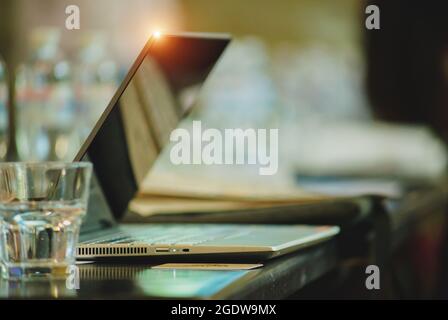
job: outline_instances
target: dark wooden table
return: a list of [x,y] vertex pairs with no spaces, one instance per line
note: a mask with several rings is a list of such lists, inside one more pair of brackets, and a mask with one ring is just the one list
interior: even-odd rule
[[[224,271],[171,269],[167,270],[156,269],[149,263],[132,263],[125,264],[99,263],[79,264],[80,286],[78,290],[67,288],[65,280],[13,281],[0,280],[0,298],[56,298],[79,299],[154,299],[160,298],[175,299],[281,299],[290,297],[307,298],[307,289],[313,288],[312,297],[342,297],[354,286],[358,287],[353,295],[345,295],[349,297],[360,297],[361,293],[368,297],[388,297],[392,295],[370,295],[365,288],[365,266],[371,264],[382,264],[382,278],[386,279],[395,249],[401,246],[412,233],[418,223],[427,220],[437,212],[444,212],[448,201],[447,191],[443,188],[414,191],[399,201],[393,200],[384,202],[381,208],[373,207],[374,213],[363,218],[351,227],[344,228],[341,235],[322,244],[265,262],[263,267],[251,270],[232,270]],[[357,265],[358,274],[354,277],[345,272],[353,264]],[[383,224],[387,227],[385,231],[378,227]],[[374,215],[381,219],[371,219]]]

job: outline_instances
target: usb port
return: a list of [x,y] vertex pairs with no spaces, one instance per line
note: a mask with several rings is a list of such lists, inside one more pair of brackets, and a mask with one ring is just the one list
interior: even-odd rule
[[156,247],[155,252],[169,252],[169,248],[157,248]]

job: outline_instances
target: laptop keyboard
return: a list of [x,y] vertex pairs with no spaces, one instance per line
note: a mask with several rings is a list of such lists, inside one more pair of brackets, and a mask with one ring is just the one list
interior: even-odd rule
[[119,231],[115,232],[111,235],[99,237],[89,241],[87,241],[83,244],[119,244],[142,243],[154,245],[173,245],[177,244],[194,245],[203,244],[210,241],[219,240],[242,236],[251,233],[252,228],[248,228],[243,231],[235,229],[231,227],[220,226],[214,227],[207,226],[207,228],[194,228],[196,229],[177,227],[151,227],[150,229],[144,228],[134,231],[131,235],[125,231]]

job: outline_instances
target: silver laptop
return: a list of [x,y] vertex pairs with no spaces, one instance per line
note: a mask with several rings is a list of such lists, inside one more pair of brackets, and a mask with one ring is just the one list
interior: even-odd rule
[[82,227],[80,244],[77,249],[77,258],[84,259],[134,257],[159,257],[170,260],[203,260],[236,259],[240,260],[266,259],[312,245],[335,236],[340,231],[336,226],[306,226],[196,224],[118,224],[128,211],[129,202],[135,196],[143,179],[169,139],[170,133],[190,111],[201,86],[230,41],[229,36],[196,34],[166,35],[151,38],[141,52],[122,83],[74,160],[90,160],[93,164],[95,173],[87,217]]

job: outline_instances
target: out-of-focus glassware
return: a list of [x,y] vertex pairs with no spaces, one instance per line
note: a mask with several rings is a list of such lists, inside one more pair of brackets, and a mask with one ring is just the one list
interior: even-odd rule
[[278,48],[273,55],[273,73],[281,101],[282,113],[286,122],[291,122],[296,126],[308,121],[317,119],[336,120],[367,121],[371,119],[371,113],[369,109],[368,100],[363,88],[364,70],[364,65],[362,57],[357,50],[338,50],[322,45],[318,45],[307,47],[300,47],[293,45],[285,45]]
[[74,84],[76,88],[77,114],[78,133],[80,141],[84,141],[97,121],[111,99],[118,86],[119,76],[118,66],[112,58],[109,52],[107,38],[104,33],[98,31],[86,33],[81,37],[81,41],[79,53],[74,68]]
[[245,37],[232,42],[217,65],[201,93],[199,108],[193,111],[200,114],[200,118],[210,126],[218,128],[264,128],[277,127],[275,113],[278,101],[273,81],[270,74],[270,63],[268,53],[263,41],[255,37]]
[[[201,91],[197,107],[193,111],[189,118],[181,124],[185,130],[191,130],[191,120],[201,120],[205,127],[223,130],[227,128],[258,129],[275,129],[279,128],[277,113],[278,99],[273,80],[270,73],[270,61],[267,47],[261,38],[249,36],[233,40],[218,63]],[[212,166],[208,165],[189,167],[187,171],[195,170],[208,176],[214,176],[221,179],[238,176],[245,180],[259,177],[257,165],[248,165],[234,166]],[[182,170],[183,166],[172,167],[169,161],[169,152],[163,152],[158,163],[165,166],[165,170]],[[253,156],[256,152],[269,152],[269,144],[263,145],[259,144],[256,148],[250,148],[246,150],[245,157]],[[155,170],[163,169],[156,164]],[[235,142],[245,144],[244,140]]]
[[0,55],[0,161],[5,159],[7,154],[8,128],[8,109],[7,105],[8,101],[8,88],[6,68],[4,62]]
[[12,279],[23,279],[35,277],[57,277],[65,275],[67,267],[75,264],[75,255],[82,218],[86,213],[92,167],[88,162],[67,163],[57,162],[42,162],[36,163],[26,162],[0,163],[0,262],[3,278]]
[[78,148],[79,142],[77,141],[75,112],[76,108],[71,80],[72,76],[72,70],[70,62],[66,60],[59,46],[60,36],[60,30],[53,28],[39,28],[32,31],[30,54],[28,60],[18,68],[16,76],[17,128],[17,146],[20,160],[44,161],[49,160],[71,160],[75,152],[71,149]]

